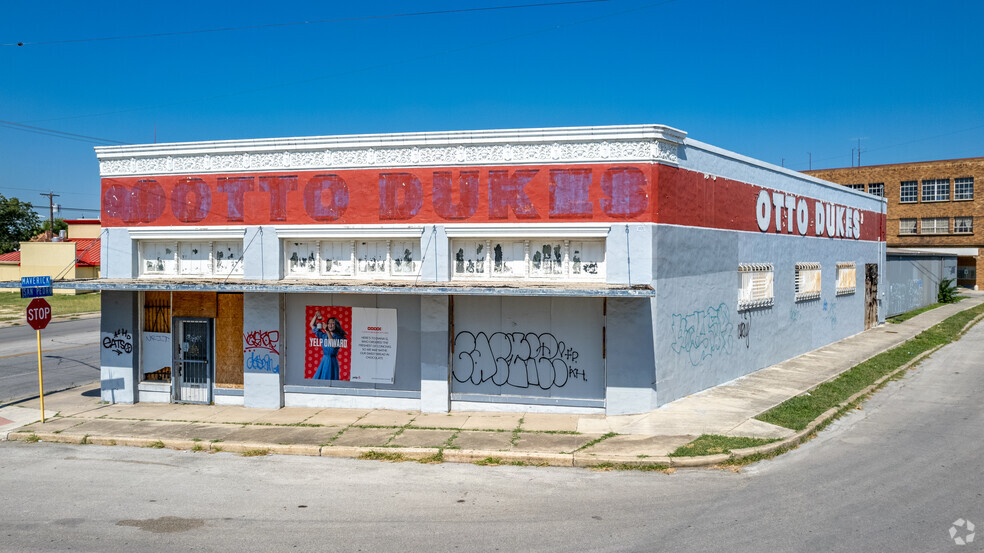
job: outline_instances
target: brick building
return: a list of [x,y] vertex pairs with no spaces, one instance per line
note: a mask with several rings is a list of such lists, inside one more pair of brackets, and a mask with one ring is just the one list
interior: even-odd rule
[[806,171],[810,175],[887,198],[887,246],[892,247],[913,248],[957,254],[958,258],[958,285],[984,289],[984,234],[981,227],[984,223],[984,199],[974,191],[975,182],[984,182],[984,157]]

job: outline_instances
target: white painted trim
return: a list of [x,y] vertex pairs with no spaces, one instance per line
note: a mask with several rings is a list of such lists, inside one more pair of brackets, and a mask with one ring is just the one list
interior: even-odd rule
[[687,133],[661,125],[627,125],[621,126],[549,128],[309,137],[96,147],[101,176],[191,174],[315,170],[543,164],[660,162],[676,165],[679,161],[678,150]]
[[291,239],[295,238],[318,239],[358,239],[371,238],[375,239],[396,238],[410,238],[423,236],[424,226],[413,226],[402,224],[398,225],[287,225],[274,226],[278,239]]
[[509,223],[465,224],[445,225],[445,234],[450,238],[568,238],[604,238],[608,236],[613,223],[531,223],[527,224],[513,222]]
[[218,240],[243,239],[245,235],[245,226],[231,226],[174,227],[170,227],[131,227],[127,228],[130,238],[136,240],[156,240],[163,239],[186,240]]

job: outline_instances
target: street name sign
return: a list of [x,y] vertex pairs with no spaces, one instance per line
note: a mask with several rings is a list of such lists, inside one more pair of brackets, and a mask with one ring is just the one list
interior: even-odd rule
[[38,276],[34,277],[21,277],[21,298],[32,298],[48,296],[52,296],[52,281],[50,276]]

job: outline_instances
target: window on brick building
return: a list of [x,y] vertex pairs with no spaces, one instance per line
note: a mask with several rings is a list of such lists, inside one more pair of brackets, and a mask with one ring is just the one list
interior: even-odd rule
[[963,234],[973,234],[973,217],[954,217],[954,227],[953,232]]
[[917,234],[917,219],[913,218],[908,219],[900,219],[899,234],[902,235],[912,235]]
[[913,203],[917,202],[918,196],[918,185],[917,181],[902,181],[900,188],[900,203]]
[[950,183],[949,179],[929,179],[922,181],[922,201],[926,202],[943,201],[948,201],[950,197],[949,187]]
[[974,185],[974,180],[971,176],[967,178],[960,178],[954,179],[954,200],[972,200],[974,197],[974,193],[973,189]]
[[868,193],[877,196],[884,197],[884,183],[878,182],[880,183],[868,183]]
[[844,185],[848,188],[864,192],[865,190],[865,185],[862,183],[858,184],[852,184]]
[[921,234],[945,234],[949,233],[949,218],[923,218],[921,221]]

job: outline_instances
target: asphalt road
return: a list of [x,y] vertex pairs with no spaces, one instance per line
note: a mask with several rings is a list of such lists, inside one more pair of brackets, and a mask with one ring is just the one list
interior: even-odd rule
[[415,551],[438,552],[489,551],[730,551],[739,552],[834,551],[981,551],[984,539],[958,546],[948,532],[957,518],[971,521],[984,533],[984,413],[979,406],[984,383],[984,323],[959,342],[943,349],[904,379],[896,382],[797,450],[736,472],[707,470],[674,473],[598,472],[582,469],[401,464],[341,459],[278,456],[252,457],[134,448],[0,442],[0,551]]
[[[95,381],[100,378],[98,341],[100,319],[98,317],[50,323],[42,332],[42,362],[45,388],[46,392],[62,389]],[[37,397],[38,391],[37,340],[36,331],[26,325],[0,327],[0,405],[28,397]]]

